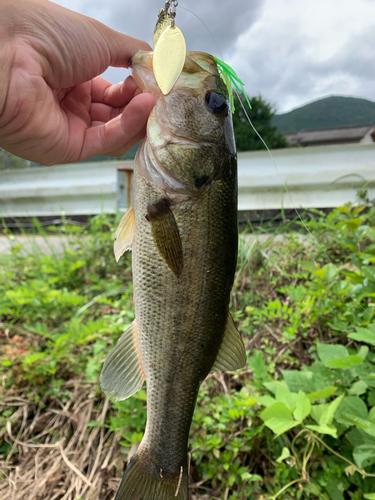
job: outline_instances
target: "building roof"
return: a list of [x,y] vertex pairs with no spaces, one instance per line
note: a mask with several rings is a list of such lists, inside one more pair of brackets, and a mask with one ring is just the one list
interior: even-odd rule
[[363,125],[324,128],[320,129],[304,130],[297,132],[285,133],[286,136],[291,145],[300,144],[305,146],[312,145],[346,142],[358,142],[364,138],[365,136],[372,135],[375,142],[375,128],[374,124],[367,124]]

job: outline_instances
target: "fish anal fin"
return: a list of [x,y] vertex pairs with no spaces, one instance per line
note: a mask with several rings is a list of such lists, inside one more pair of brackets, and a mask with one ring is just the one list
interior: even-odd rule
[[151,225],[153,239],[159,253],[168,266],[176,276],[181,276],[183,269],[183,252],[181,240],[178,227],[175,219],[170,207],[170,202],[166,199],[164,199],[154,205],[150,205],[146,208],[148,213],[147,218]]
[[225,332],[221,346],[214,364],[210,372],[229,371],[234,371],[244,367],[246,363],[246,351],[241,337],[235,325],[232,317],[229,313]]
[[123,400],[128,398],[140,390],[142,387],[145,377],[141,364],[139,354],[137,336],[136,322],[134,321],[131,325],[120,338],[114,348],[108,356],[104,363],[100,378],[101,388],[106,395],[117,400]]
[[114,248],[114,252],[117,263],[120,258],[127,250],[131,250],[133,240],[135,225],[135,217],[134,208],[132,204],[122,218],[116,231],[115,235]]

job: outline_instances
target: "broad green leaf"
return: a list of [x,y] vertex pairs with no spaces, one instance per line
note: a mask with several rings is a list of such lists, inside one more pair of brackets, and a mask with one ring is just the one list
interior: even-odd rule
[[315,263],[311,261],[301,261],[299,264],[303,269],[308,271],[310,272],[315,271],[318,269],[319,269]]
[[369,281],[374,283],[375,281],[375,267],[371,266],[365,266],[367,267],[362,267],[362,273]]
[[337,436],[337,428],[332,425],[322,424],[324,425],[307,425],[306,428],[318,432],[318,433],[330,435],[336,438]]
[[311,408],[311,404],[309,398],[301,391],[299,391],[298,396],[296,407],[293,413],[294,418],[298,421],[303,421],[310,413]]
[[361,429],[371,436],[375,438],[375,423],[372,422],[366,419],[363,419],[359,417],[352,415],[348,415],[342,414],[340,418],[341,423],[342,422],[346,422],[351,425],[355,426]]
[[324,403],[326,404],[315,405],[311,406],[311,408],[310,412],[313,419],[319,424],[321,420],[323,414],[328,410],[329,404],[330,403]]
[[363,342],[373,346],[375,346],[375,332],[372,331],[366,328],[357,328],[357,331],[348,335],[348,338],[361,342]]
[[361,398],[353,396],[345,398],[341,405],[339,411],[338,409],[337,415],[344,414],[357,416],[364,419],[368,419],[368,411],[367,407],[365,403]]
[[358,272],[352,272],[345,269],[341,269],[340,272],[353,282],[359,284],[360,284],[363,282],[363,278],[361,274]]
[[312,388],[313,378],[313,372],[305,370],[304,371],[294,370],[284,370],[282,373],[286,383],[290,390],[291,391],[296,393],[300,390],[306,393],[310,392]]
[[331,263],[325,266],[326,273],[324,277],[324,279],[327,283],[331,283],[337,275],[337,267],[333,264]]
[[357,207],[353,207],[352,211],[353,215],[357,215],[362,212],[367,208],[367,205],[363,204],[364,205],[358,205]]
[[352,367],[363,363],[363,359],[361,356],[355,355],[350,355],[340,358],[333,359],[325,362],[324,361],[324,365],[330,368],[343,369],[351,368]]
[[261,419],[266,422],[268,420],[272,418],[279,418],[289,420],[293,420],[292,413],[286,405],[280,402],[275,403],[269,407],[263,410],[260,414]]
[[290,392],[289,389],[284,388],[282,387],[278,387],[276,391],[276,401],[283,403],[291,410],[294,408],[297,403],[298,395],[295,393]]
[[359,379],[363,380],[369,387],[374,388],[375,388],[375,365],[366,361],[360,365],[354,366],[353,369],[354,373],[358,374]]
[[364,498],[367,500],[375,500],[375,493],[367,493],[369,494],[364,494]]
[[320,426],[321,425],[328,424],[328,425],[332,423],[333,419],[335,413],[342,401],[345,395],[341,395],[328,405],[328,407],[323,413],[319,421]]
[[361,468],[371,466],[369,465],[375,464],[375,446],[373,445],[363,444],[365,445],[360,445],[354,448],[353,453],[353,457],[355,462],[357,466]]
[[375,450],[375,438],[371,436],[362,430],[362,429],[356,428],[351,429],[346,435],[347,438],[351,445],[354,447],[361,445],[371,445]]
[[355,241],[351,240],[347,238],[340,238],[340,243],[344,246],[348,248],[354,252],[358,251],[357,250],[357,247]]
[[348,323],[343,321],[336,321],[334,322],[329,322],[328,325],[333,329],[340,332],[340,333],[344,333],[347,331],[348,327]]
[[300,422],[296,422],[293,420],[285,420],[278,418],[271,418],[265,422],[265,425],[271,429],[276,435],[276,437],[284,433],[294,427],[300,424]]
[[263,406],[268,407],[270,406],[276,402],[276,400],[270,396],[264,395],[266,396],[261,396],[256,398],[256,401],[260,404],[265,405]]
[[349,215],[351,212],[351,204],[348,204],[338,207],[338,210],[344,213]]
[[368,387],[368,386],[365,382],[360,380],[360,381],[355,382],[348,391],[350,395],[358,396],[363,394],[367,391]]
[[336,387],[331,386],[321,390],[313,392],[307,395],[311,403],[320,399],[327,399],[335,393],[337,389]]
[[347,350],[344,346],[340,345],[335,345],[319,343],[317,346],[318,355],[321,361],[325,363],[334,359],[339,359],[348,356],[349,354]]
[[330,473],[324,476],[327,478],[326,491],[328,493],[331,500],[344,500],[344,493],[350,485],[343,474],[340,478],[335,473]]
[[366,420],[368,417],[368,413],[367,406],[361,398],[354,396],[349,396],[344,399],[340,406],[335,415],[335,420],[343,425],[348,426],[348,424],[355,425],[352,421],[348,421],[348,417],[360,418]]
[[287,406],[280,402],[277,402],[268,408],[267,408],[261,412],[260,416],[265,423],[276,435],[280,435],[293,427],[299,424],[299,422],[294,422],[291,412],[287,407]]
[[354,218],[346,222],[346,224],[350,229],[354,231],[361,225],[362,221],[363,220],[359,217],[355,218]]
[[359,349],[357,354],[363,359],[363,362],[366,359],[369,352],[369,347],[364,345],[362,345]]
[[321,279],[324,279],[328,271],[326,268],[322,268],[324,269],[320,269],[313,271],[312,272],[311,270],[312,274]]
[[371,422],[375,423],[375,405],[369,412],[368,418]]
[[331,369],[327,367],[320,361],[316,361],[314,364],[309,367],[309,371],[312,372],[312,380],[310,386],[310,390],[304,392],[307,394],[313,391],[316,391],[324,389],[329,386],[335,386],[338,377]]
[[276,461],[276,462],[280,463],[284,460],[290,457],[290,452],[288,448],[284,447],[280,456]]
[[278,387],[283,387],[287,389],[288,388],[285,382],[273,380],[274,381],[264,382],[263,385],[265,387],[271,392],[275,394],[277,390]]

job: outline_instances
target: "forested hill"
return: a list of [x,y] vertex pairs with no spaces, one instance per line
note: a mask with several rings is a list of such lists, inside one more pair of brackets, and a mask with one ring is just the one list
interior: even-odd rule
[[285,132],[298,131],[304,129],[324,128],[329,127],[375,123],[375,103],[369,100],[358,98],[338,96],[330,96],[310,103],[286,113],[273,116],[272,124],[278,127],[281,131]]

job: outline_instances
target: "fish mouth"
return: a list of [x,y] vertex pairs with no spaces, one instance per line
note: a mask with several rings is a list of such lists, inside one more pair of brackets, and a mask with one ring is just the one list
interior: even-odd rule
[[162,93],[156,81],[153,70],[153,51],[138,51],[132,58],[128,66],[132,69],[132,75],[138,87],[144,92],[148,92],[152,94],[158,99]]

